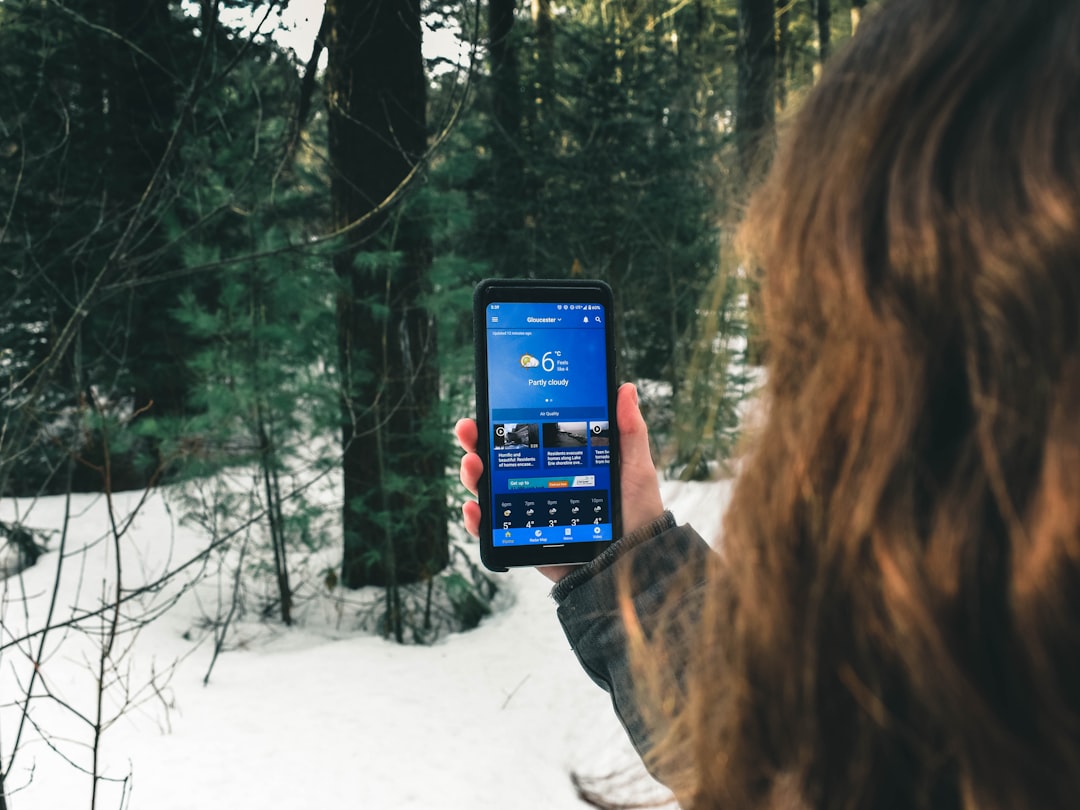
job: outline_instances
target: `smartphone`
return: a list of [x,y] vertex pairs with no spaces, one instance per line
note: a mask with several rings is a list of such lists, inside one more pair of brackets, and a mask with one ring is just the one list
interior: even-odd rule
[[497,572],[516,566],[539,566],[588,562],[620,536],[619,457],[615,413],[616,378],[611,291],[605,282],[586,280],[488,280],[479,283],[474,293],[474,323],[478,425],[478,452],[485,465],[479,485],[481,557],[486,567]]

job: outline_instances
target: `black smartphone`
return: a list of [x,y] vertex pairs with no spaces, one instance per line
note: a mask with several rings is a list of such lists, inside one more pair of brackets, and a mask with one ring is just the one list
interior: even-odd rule
[[615,411],[616,382],[612,292],[605,282],[581,280],[488,280],[479,284],[474,293],[474,323],[478,425],[478,452],[485,465],[479,486],[481,558],[489,569],[502,572],[513,566],[539,566],[588,562],[620,536],[619,461]]

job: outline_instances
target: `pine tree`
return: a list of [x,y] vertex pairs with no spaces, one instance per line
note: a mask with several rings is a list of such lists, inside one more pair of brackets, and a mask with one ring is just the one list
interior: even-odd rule
[[330,0],[327,5],[329,21],[327,90],[334,227],[344,230],[345,247],[333,258],[341,282],[338,297],[339,362],[343,383],[342,412],[345,495],[343,585],[354,588],[370,584],[387,586],[391,602],[389,613],[395,616],[394,589],[399,584],[430,578],[446,565],[448,554],[444,474],[447,447],[438,436],[439,402],[436,331],[425,305],[432,247],[422,219],[396,199],[426,153],[426,81],[421,50],[420,11],[418,0]]

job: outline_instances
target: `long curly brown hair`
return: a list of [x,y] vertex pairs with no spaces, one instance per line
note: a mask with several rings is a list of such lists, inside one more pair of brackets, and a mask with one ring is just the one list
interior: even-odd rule
[[764,272],[765,329],[768,345],[767,416],[737,483],[702,620],[694,622],[695,662],[682,682],[688,693],[651,758],[685,808],[1074,808],[1080,806],[1080,3],[1075,0],[892,0],[871,17],[807,99],[747,217],[744,240]]

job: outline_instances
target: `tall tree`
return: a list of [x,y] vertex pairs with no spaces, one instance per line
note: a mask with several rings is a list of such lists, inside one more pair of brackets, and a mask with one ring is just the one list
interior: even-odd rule
[[531,15],[536,43],[534,54],[536,65],[534,85],[534,104],[539,105],[550,103],[554,69],[554,39],[551,0],[531,0]]
[[[488,0],[489,53],[491,80],[491,112],[493,125],[490,143],[492,152],[491,171],[492,197],[497,200],[510,199],[521,192],[525,180],[521,139],[522,103],[519,75],[517,38],[514,31],[515,0]],[[490,213],[492,230],[504,235],[511,244],[519,240],[524,218],[521,210],[515,206],[500,204],[492,207]],[[495,258],[492,269],[494,275],[505,277],[515,275],[520,269],[519,250],[512,250]]]
[[831,41],[831,0],[813,0],[816,28],[817,60],[815,66],[815,80],[819,78],[830,53]]
[[751,179],[763,168],[771,151],[775,133],[776,37],[775,24],[775,0],[738,0],[739,39],[737,52],[738,72],[735,118],[735,135],[744,178]]
[[[107,191],[118,227],[134,235],[140,255],[160,253],[165,241],[161,223],[163,210],[176,186],[161,182],[151,185],[172,135],[180,89],[171,53],[176,35],[168,0],[111,0],[105,6],[109,29],[116,33],[121,46],[110,45],[104,61],[109,134],[106,177]],[[168,313],[176,305],[183,283],[162,283],[131,288],[122,304],[131,313],[118,354],[126,361],[125,375],[135,410],[158,416],[176,416],[184,412],[190,383],[186,365],[191,349],[178,341],[175,323]],[[117,272],[122,276],[151,275],[163,266],[162,261],[142,261],[140,270],[121,266]]]
[[792,57],[791,16],[792,5],[786,2],[777,15],[776,54],[777,71],[776,88],[777,105],[781,110],[786,106],[788,97],[788,83],[791,72]]
[[[0,261],[14,290],[3,298],[3,320],[24,326],[17,348],[29,371],[20,381],[23,391],[0,402],[0,412],[12,419],[5,439],[20,447],[0,464],[0,490],[7,479],[17,487],[48,485],[49,468],[56,469],[56,456],[74,450],[52,435],[43,441],[58,410],[71,410],[95,397],[117,411],[137,400],[177,404],[183,400],[183,368],[170,341],[167,312],[176,300],[160,287],[151,294],[105,295],[108,284],[151,275],[164,264],[160,226],[161,212],[176,195],[176,186],[159,170],[174,128],[182,67],[176,54],[193,52],[189,28],[171,15],[166,0],[93,2],[77,0],[60,5],[8,0],[4,4],[5,69],[11,80],[0,95],[0,118],[20,168],[14,173],[0,172],[0,195],[6,202]],[[121,483],[119,459],[114,459],[112,487],[143,483],[139,478]],[[80,486],[101,487],[101,476],[94,470]],[[34,334],[50,336],[48,341],[24,340]],[[27,464],[40,468],[26,476]]]
[[[422,54],[419,0],[328,0],[327,86],[332,215],[336,228],[347,229],[344,248],[333,259],[340,284],[337,303],[339,356],[343,387],[344,554],[341,580],[345,586],[384,585],[390,594],[396,585],[429,577],[444,567],[448,558],[444,480],[446,452],[438,436],[438,383],[434,323],[424,304],[431,258],[430,241],[422,219],[398,201],[399,193],[426,151],[426,87]],[[396,607],[388,605],[391,621]]]
[[[771,156],[775,137],[776,59],[775,0],[738,0],[739,41],[737,51],[738,74],[735,115],[735,137],[742,178],[743,195],[749,193],[758,177],[763,173]],[[758,271],[755,267],[751,274],[750,303],[750,360],[756,363],[762,361],[765,348],[760,339],[759,321],[761,305],[757,275]]]

